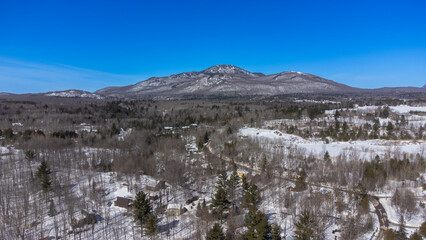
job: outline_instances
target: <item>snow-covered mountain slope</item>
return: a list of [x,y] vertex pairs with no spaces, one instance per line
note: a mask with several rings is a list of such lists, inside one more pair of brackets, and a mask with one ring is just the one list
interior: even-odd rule
[[310,74],[291,71],[268,75],[257,73],[253,73],[232,65],[216,65],[199,72],[189,72],[173,75],[166,77],[154,77],[129,86],[119,87],[112,87],[106,88],[96,91],[96,94],[117,97],[142,98],[167,98],[199,96],[251,96],[258,95],[267,96],[298,93],[336,93],[357,91],[358,89]]
[[87,98],[100,99],[104,99],[103,97],[97,94],[88,92],[87,91],[77,90],[72,89],[72,90],[59,91],[51,92],[44,94],[45,96],[54,97],[76,98]]

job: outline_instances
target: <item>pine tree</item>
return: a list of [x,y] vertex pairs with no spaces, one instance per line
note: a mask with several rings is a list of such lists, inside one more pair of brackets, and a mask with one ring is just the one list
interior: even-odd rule
[[279,240],[283,239],[281,237],[281,231],[280,227],[276,224],[272,224],[271,231],[271,240]]
[[317,221],[313,215],[307,210],[304,210],[300,215],[298,220],[295,224],[296,229],[294,239],[296,240],[300,240],[317,239],[316,235],[315,231],[316,231],[318,225]]
[[45,192],[49,190],[50,190],[51,186],[50,175],[51,172],[45,160],[42,160],[40,165],[37,170],[36,176],[40,182],[42,188]]
[[417,232],[415,232],[410,236],[409,240],[422,240],[423,239],[421,235],[416,231]]
[[386,230],[384,234],[384,240],[392,240],[396,239],[396,234],[394,230],[389,228],[389,229]]
[[337,122],[337,120],[340,116],[340,112],[337,110],[336,110],[334,116],[334,118]]
[[244,174],[242,177],[242,183],[243,197],[245,194],[249,189],[250,185],[247,180],[247,178]]
[[209,140],[209,135],[207,131],[206,131],[204,135],[203,140],[204,144],[208,142]]
[[34,159],[36,156],[34,151],[32,150],[29,150],[25,151],[25,156],[26,160],[30,161],[34,160]]
[[223,232],[223,230],[219,223],[215,223],[213,227],[213,228],[208,231],[206,236],[206,240],[225,240],[225,236]]
[[233,171],[229,178],[227,182],[228,187],[230,190],[234,190],[238,187],[240,178],[239,177],[237,172],[237,168],[235,164],[234,165]]
[[228,176],[225,170],[223,170],[219,172],[219,176],[218,177],[219,179],[217,183],[217,188],[222,188],[226,190],[227,189],[228,181]]
[[266,215],[260,211],[255,209],[251,209],[247,215],[245,219],[245,225],[248,229],[246,233],[244,234],[244,238],[248,240],[262,240],[267,239],[265,240],[271,239],[271,227],[268,222],[268,219]]
[[426,221],[424,221],[420,227],[420,233],[422,236],[426,238]]
[[307,185],[305,179],[306,181],[306,173],[307,172],[303,171],[299,173],[299,177],[298,177],[296,182],[295,185],[295,191],[299,192],[304,191],[307,189]]
[[141,191],[136,194],[135,201],[133,202],[134,210],[134,214],[135,220],[140,222],[141,226],[145,224],[148,219],[149,213],[150,215],[152,211],[152,207],[146,194],[142,191]]
[[231,127],[228,127],[227,132],[228,135],[231,135],[233,132]]
[[227,182],[227,189],[229,198],[231,201],[233,206],[235,205],[236,197],[236,192],[239,185],[240,178],[239,177],[237,173],[237,168],[234,164],[234,169]]
[[218,186],[215,194],[210,206],[214,215],[215,215],[221,220],[224,218],[225,214],[225,212],[229,209],[230,203],[230,202],[227,198],[227,194],[226,190],[222,187]]
[[112,133],[110,134],[111,136],[116,135],[120,133],[120,131],[117,127],[115,123],[113,123],[110,131]]
[[147,217],[146,226],[146,234],[152,236],[156,234],[157,230],[157,218],[154,214],[150,213],[149,213]]
[[250,210],[253,209],[257,209],[257,204],[258,204],[260,199],[260,195],[257,187],[255,184],[251,184],[247,191],[245,193],[243,197],[243,206]]
[[328,151],[326,151],[324,155],[324,162],[328,164],[331,163],[331,158]]

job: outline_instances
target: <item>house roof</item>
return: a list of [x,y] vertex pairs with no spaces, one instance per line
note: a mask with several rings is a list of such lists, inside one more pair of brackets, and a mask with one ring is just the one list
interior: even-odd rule
[[168,204],[167,207],[167,209],[180,209],[181,208],[179,204]]

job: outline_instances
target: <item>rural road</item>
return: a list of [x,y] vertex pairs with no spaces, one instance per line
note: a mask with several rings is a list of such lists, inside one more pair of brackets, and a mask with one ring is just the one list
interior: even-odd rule
[[378,197],[369,195],[369,199],[375,208],[376,215],[378,216],[379,221],[380,225],[380,229],[379,233],[376,238],[377,239],[383,239],[384,237],[384,231],[386,231],[387,230],[389,226],[389,222],[386,211],[383,206],[380,202]]

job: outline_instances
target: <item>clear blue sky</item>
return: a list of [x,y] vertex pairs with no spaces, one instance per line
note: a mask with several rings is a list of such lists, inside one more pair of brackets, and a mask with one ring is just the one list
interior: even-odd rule
[[92,91],[111,85],[119,86],[134,83],[153,76],[163,76],[187,71],[202,70],[215,64],[232,64],[254,72],[273,73],[292,70],[310,73],[353,86],[367,88],[375,88],[387,86],[423,86],[426,82],[426,1],[319,1],[248,1],[209,1],[205,0],[191,1],[166,1],[162,0],[146,1],[57,1],[34,1],[0,0],[0,92],[40,92],[73,88]]

